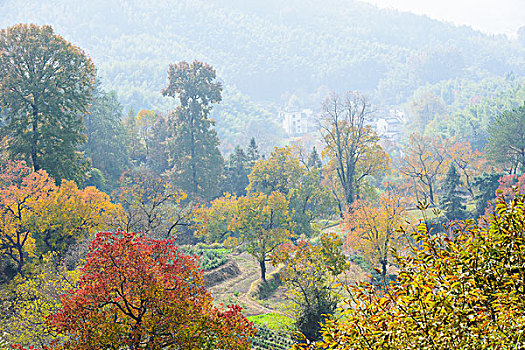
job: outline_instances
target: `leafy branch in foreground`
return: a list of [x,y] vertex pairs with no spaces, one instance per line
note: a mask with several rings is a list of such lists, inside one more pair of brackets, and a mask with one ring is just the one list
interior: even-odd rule
[[[395,258],[400,271],[396,283],[385,290],[366,283],[350,288],[352,297],[347,301],[339,316],[330,319],[323,325],[322,340],[309,347],[319,349],[517,349],[525,345],[525,196],[518,194],[512,201],[506,202],[504,198],[499,197],[493,214],[477,222],[470,220],[456,223],[449,227],[449,232],[437,233],[428,232],[426,224],[421,223],[413,234],[415,242],[409,253]],[[299,350],[308,346],[297,346]]]

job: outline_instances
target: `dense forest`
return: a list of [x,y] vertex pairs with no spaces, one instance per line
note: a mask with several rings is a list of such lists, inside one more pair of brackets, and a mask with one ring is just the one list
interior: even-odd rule
[[247,2],[238,0],[216,1],[47,1],[5,0],[0,6],[0,349],[434,349],[518,349],[525,346],[525,30],[519,30],[517,39],[490,35],[413,14],[381,9],[358,1],[327,0]]
[[[296,95],[301,106],[318,110],[328,91],[360,91],[380,106],[396,106],[407,101],[419,86],[457,79],[475,84],[484,79],[504,77],[510,72],[523,77],[525,64],[525,46],[502,36],[489,36],[465,27],[457,27],[421,16],[389,10],[380,10],[373,6],[356,1],[337,0],[323,1],[267,1],[261,6],[249,1],[179,1],[175,4],[168,1],[96,1],[80,3],[62,0],[40,1],[7,0],[0,4],[0,22],[4,27],[22,22],[52,25],[64,37],[87,51],[97,67],[103,88],[107,91],[115,90],[125,108],[150,109],[166,112],[173,107],[173,102],[162,97],[159,92],[166,80],[166,67],[170,62],[197,59],[212,64],[226,87],[221,107],[213,112],[218,133],[228,152],[237,144],[247,142],[243,135],[248,128],[248,137],[270,138],[273,134],[263,134],[259,125],[276,121],[270,116]],[[260,145],[268,152],[273,146]]]

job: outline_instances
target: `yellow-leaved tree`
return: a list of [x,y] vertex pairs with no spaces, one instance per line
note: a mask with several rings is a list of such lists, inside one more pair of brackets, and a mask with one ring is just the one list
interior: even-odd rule
[[518,195],[511,201],[507,203],[501,195],[498,199],[494,212],[477,222],[470,220],[454,223],[447,232],[430,233],[425,222],[419,224],[413,235],[415,245],[402,256],[396,256],[399,273],[396,282],[385,289],[366,283],[350,288],[351,297],[339,315],[325,322],[322,332],[322,340],[309,346],[299,346],[295,348],[360,350],[389,349],[395,350],[504,349],[523,349],[525,345],[525,195]]
[[344,214],[344,220],[342,225],[343,231],[346,236],[346,245],[349,251],[355,252],[362,255],[364,259],[368,261],[371,266],[380,269],[381,279],[385,281],[387,274],[387,265],[393,262],[391,252],[392,248],[398,248],[406,244],[406,238],[404,232],[400,229],[405,226],[406,210],[406,204],[403,197],[398,193],[390,191],[384,194],[374,203],[368,202],[361,200],[354,202],[349,213]]
[[0,252],[7,257],[14,266],[17,274],[23,274],[27,259],[51,251],[59,253],[63,252],[71,245],[77,242],[86,235],[105,228],[112,228],[112,223],[121,211],[120,205],[113,204],[106,194],[92,187],[82,190],[77,187],[74,182],[64,180],[60,186],[56,185],[54,180],[43,170],[33,171],[22,162],[9,162],[0,168]]
[[197,210],[194,216],[198,235],[207,235],[208,239],[221,241],[225,239],[240,241],[245,245],[248,252],[256,259],[260,267],[262,280],[266,282],[266,264],[270,259],[270,254],[281,244],[287,241],[294,236],[294,224],[292,220],[292,212],[289,207],[289,203],[284,194],[277,192],[273,192],[267,195],[263,193],[250,193],[246,196],[236,197],[228,195],[214,200],[209,208],[203,207]]
[[7,338],[12,343],[16,343],[28,346],[32,345],[42,347],[48,346],[56,338],[47,321],[47,317],[57,312],[63,306],[59,297],[76,285],[80,274],[79,268],[70,271],[58,261],[56,252],[45,254],[30,279],[20,276],[16,276],[9,289],[10,297],[10,314],[4,330]]
[[379,138],[377,134],[367,123],[372,112],[371,107],[366,98],[359,94],[351,92],[342,97],[334,94],[330,95],[324,103],[322,117],[320,121],[320,130],[325,146],[322,154],[330,159],[326,173],[328,180],[324,182],[331,187],[333,193],[339,202],[339,206],[342,211],[359,198],[369,176],[379,176],[386,173],[389,169],[390,159],[388,155],[379,144]]

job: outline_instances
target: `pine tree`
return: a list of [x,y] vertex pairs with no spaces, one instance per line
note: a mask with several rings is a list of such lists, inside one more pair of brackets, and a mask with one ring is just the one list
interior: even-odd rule
[[249,168],[248,161],[248,157],[240,146],[236,146],[235,150],[230,154],[225,171],[225,185],[224,192],[232,193],[238,196],[242,196],[246,194],[246,188],[249,182],[248,178]]
[[249,162],[253,165],[260,157],[258,147],[256,143],[256,141],[254,137],[252,137],[249,144],[247,148],[246,154]]
[[317,169],[321,169],[322,167],[322,163],[318,153],[315,146],[314,146],[311,153],[310,154],[307,163],[308,168],[311,170]]
[[460,188],[462,184],[460,179],[460,175],[457,171],[454,165],[452,164],[449,169],[443,183],[442,190],[443,195],[441,201],[441,206],[444,211],[444,213],[448,220],[463,220],[466,216],[466,211],[465,213],[466,206],[462,204],[462,192]]

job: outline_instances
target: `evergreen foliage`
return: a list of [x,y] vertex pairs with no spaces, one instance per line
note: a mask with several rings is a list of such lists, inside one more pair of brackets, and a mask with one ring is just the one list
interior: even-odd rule
[[246,194],[246,188],[248,185],[248,176],[250,169],[250,165],[246,154],[240,146],[236,146],[235,150],[230,155],[224,171],[225,171],[224,188],[223,192],[227,192],[238,196],[242,196]]
[[498,163],[510,174],[520,174],[525,172],[525,104],[519,107],[505,112],[497,116],[489,129],[488,150],[490,156],[494,161]]
[[451,164],[442,185],[442,192],[441,205],[448,220],[462,220],[467,216],[465,211],[466,207],[462,202],[462,191],[459,189],[462,184],[460,178],[460,174],[458,173],[454,164]]
[[[103,178],[109,182],[107,187],[103,184],[101,190],[111,191],[116,185],[117,181],[121,175],[129,166],[128,162],[129,158],[127,144],[127,136],[122,121],[122,107],[119,102],[115,92],[105,93],[98,83],[94,93],[94,98],[88,114],[84,118],[85,132],[87,137],[87,141],[83,148],[85,156],[91,160],[92,167],[102,172]],[[95,173],[92,168],[89,175],[91,184],[95,184],[93,177]],[[100,184],[100,180],[95,182]]]

